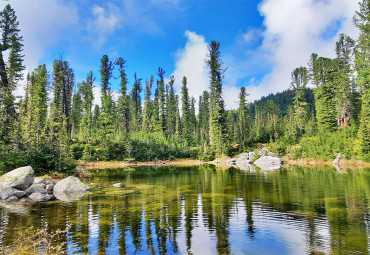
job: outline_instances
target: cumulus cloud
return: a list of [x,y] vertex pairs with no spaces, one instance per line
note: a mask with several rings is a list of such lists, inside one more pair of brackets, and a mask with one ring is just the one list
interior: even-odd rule
[[[23,49],[24,58],[24,62],[26,69],[24,72],[24,79],[28,75],[26,74],[36,68],[45,52],[45,48],[54,45],[64,34],[67,29],[76,25],[79,18],[77,9],[73,4],[58,0],[45,0],[31,1],[33,2],[25,5],[24,0],[11,0],[6,2],[2,1],[0,3],[0,8],[3,9],[6,4],[10,4],[15,11],[19,22],[20,33],[23,37],[24,51]],[[25,86],[26,82],[25,79],[19,83],[14,93],[16,97],[25,95]],[[4,56],[7,57],[7,51]]]
[[106,8],[98,5],[94,5],[91,10],[93,18],[88,23],[88,30],[93,34],[97,35],[97,39],[95,41],[95,47],[99,48],[105,43],[109,36],[113,34],[115,30],[119,28],[122,17],[119,11],[118,7],[112,4],[108,4]]
[[[190,96],[194,96],[198,103],[199,97],[205,90],[209,91],[209,85],[210,81],[208,68],[205,62],[207,58],[208,50],[208,44],[203,36],[191,31],[186,31],[185,34],[187,41],[184,48],[177,51],[176,55],[174,76],[177,81],[175,84],[175,88],[178,93],[181,93],[182,80],[183,76],[187,76],[187,84]],[[238,101],[239,88],[234,84],[224,84],[223,92],[223,96],[226,108],[236,108],[238,104],[237,99]]]
[[185,48],[178,50],[176,54],[175,65],[175,70],[173,74],[176,80],[175,87],[177,92],[181,92],[182,80],[183,76],[187,76],[187,84],[190,95],[194,96],[197,101],[204,90],[208,90],[209,84],[208,71],[206,67],[205,60],[207,56],[208,50],[208,45],[203,36],[190,31],[186,31],[185,34],[187,40]]
[[0,8],[3,9],[5,5],[9,3],[15,9],[20,25],[21,34],[24,40],[24,46],[25,64],[28,70],[31,70],[37,67],[39,61],[43,55],[45,48],[53,45],[60,40],[60,36],[65,36],[65,32],[67,29],[77,25],[79,18],[77,8],[73,3],[59,0],[41,0],[35,1],[25,4],[25,0],[11,0],[9,1],[0,3]]
[[[227,76],[229,83],[233,84],[237,83],[248,75],[254,75],[251,71],[251,66],[257,67],[264,64],[270,67],[270,71],[265,74],[259,83],[256,84],[251,81],[247,89],[249,92],[251,100],[257,99],[262,96],[289,88],[290,82],[290,74],[294,68],[301,66],[306,66],[312,52],[317,52],[320,56],[333,57],[335,53],[334,48],[339,33],[345,33],[354,38],[358,36],[358,32],[352,24],[352,18],[357,8],[357,1],[349,0],[328,0],[324,1],[312,0],[264,0],[259,6],[259,11],[263,18],[264,29],[262,42],[260,46],[252,51],[249,49],[245,49],[247,58],[243,60],[229,57],[229,64],[231,68],[233,77]],[[242,36],[246,42],[251,41],[256,34],[254,30],[250,30]]]

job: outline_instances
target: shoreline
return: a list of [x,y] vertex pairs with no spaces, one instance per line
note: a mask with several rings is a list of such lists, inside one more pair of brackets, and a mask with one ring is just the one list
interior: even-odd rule
[[195,166],[203,164],[207,164],[209,162],[204,162],[199,160],[191,159],[178,159],[173,161],[169,160],[149,161],[137,162],[115,161],[107,161],[85,162],[78,162],[78,169],[86,170],[99,169],[122,168],[128,167],[149,166]]
[[[204,164],[211,164],[223,168],[228,168],[229,166],[225,164],[229,157],[221,157],[223,158],[218,158],[212,161],[204,161],[193,159],[162,160],[158,161],[131,162],[119,161],[108,161],[86,162],[78,162],[78,169],[83,170],[105,169],[147,166],[198,166]],[[286,156],[282,156],[283,163],[283,167],[300,166],[312,168],[317,167],[330,166],[335,167],[332,162],[318,159],[310,158],[305,158],[294,160]],[[357,161],[349,161],[342,159],[338,166],[342,169],[363,169],[370,168],[370,162]]]

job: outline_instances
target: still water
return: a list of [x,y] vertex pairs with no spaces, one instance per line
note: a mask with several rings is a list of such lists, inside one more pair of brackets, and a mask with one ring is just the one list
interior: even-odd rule
[[[77,202],[69,203],[58,201],[23,206],[15,210],[11,207],[0,207],[0,243],[9,244],[19,241],[12,231],[19,226],[33,226],[39,228],[47,225],[50,230],[63,229],[69,224],[70,228],[63,238],[66,243],[65,249],[68,254],[314,254],[370,254],[370,170],[348,171],[340,174],[333,168],[310,169],[298,167],[271,172],[247,172],[234,169],[217,170],[212,166],[205,165],[197,167],[147,167],[94,171],[94,178],[86,183],[91,183],[92,191]],[[118,182],[125,184],[125,188],[115,188],[111,185]]]

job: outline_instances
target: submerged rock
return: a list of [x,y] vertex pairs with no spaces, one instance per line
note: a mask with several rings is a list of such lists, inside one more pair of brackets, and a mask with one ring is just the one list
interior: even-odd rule
[[5,174],[0,177],[0,190],[2,190],[8,187],[10,187],[21,190],[25,190],[29,187],[31,186],[34,181],[34,172],[31,166],[28,166],[24,167],[18,168],[9,172]]
[[255,165],[260,168],[264,170],[275,170],[280,169],[282,165],[282,161],[280,158],[269,156],[262,156],[254,162]]
[[121,183],[116,183],[111,186],[119,188],[121,188],[125,186]]

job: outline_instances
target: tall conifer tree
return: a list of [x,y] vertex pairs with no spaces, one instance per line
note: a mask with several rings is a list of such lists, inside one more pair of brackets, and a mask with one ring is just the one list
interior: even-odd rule
[[358,75],[358,82],[360,86],[362,95],[361,117],[359,135],[361,142],[362,154],[364,158],[369,159],[370,151],[370,57],[369,59],[370,53],[370,0],[363,0],[360,3],[360,10],[356,12],[356,14],[354,17],[354,22],[356,26],[360,29],[360,35],[358,40],[358,44],[355,52],[356,58],[355,62],[356,68]]
[[226,124],[225,117],[224,102],[222,96],[222,86],[223,74],[225,70],[222,67],[222,62],[220,58],[220,53],[219,49],[220,45],[217,41],[213,41],[208,45],[209,51],[209,55],[207,61],[207,63],[210,69],[210,143],[213,147],[216,154],[223,154],[226,150],[227,143],[226,134]]
[[[19,34],[20,31],[18,27],[19,25],[14,9],[8,4],[0,13],[0,30],[1,34],[0,43],[0,146],[2,142],[6,145],[10,144],[12,140],[12,134],[15,130],[17,117],[15,106],[13,92],[19,80],[23,77],[22,72],[25,68],[23,65],[22,44],[23,38]],[[8,51],[9,52],[8,63],[5,63],[3,54]]]

